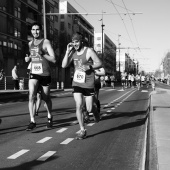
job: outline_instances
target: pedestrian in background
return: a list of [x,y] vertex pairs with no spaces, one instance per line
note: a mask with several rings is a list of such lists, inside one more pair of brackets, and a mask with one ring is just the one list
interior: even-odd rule
[[19,90],[19,78],[17,66],[16,67],[16,64],[12,70],[12,77],[14,84],[14,90]]

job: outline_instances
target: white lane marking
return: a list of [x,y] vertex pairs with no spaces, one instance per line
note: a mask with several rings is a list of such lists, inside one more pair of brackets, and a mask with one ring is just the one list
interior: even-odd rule
[[120,105],[120,103],[116,104],[119,105]]
[[113,104],[113,103],[121,98],[132,91],[134,90],[132,90],[127,92],[126,93],[114,100],[107,105],[112,104]]
[[108,91],[112,91],[117,89],[107,89],[109,90],[105,90]]
[[148,92],[148,90],[143,90],[140,92]]
[[67,139],[60,143],[61,144],[67,144],[71,142],[71,141],[75,139],[73,138],[67,138]]
[[92,126],[96,123],[90,123],[88,124],[86,125],[88,126]]
[[122,88],[121,90],[117,90],[120,91],[124,91]]
[[82,131],[80,130],[75,133],[78,134]]
[[107,114],[103,114],[102,116],[107,116]]
[[93,113],[89,113],[89,115],[93,115]]
[[30,150],[24,149],[23,149],[18,152],[8,157],[7,159],[15,159],[29,151]]
[[53,137],[46,137],[36,142],[37,143],[44,143],[52,138]]
[[49,151],[37,159],[39,161],[44,161],[48,159],[48,158],[56,153],[56,151]]
[[76,120],[71,123],[73,124],[77,124],[78,122],[78,120]]
[[61,133],[68,129],[69,128],[62,128],[59,130],[55,132],[57,133]]
[[104,105],[104,107],[108,107],[110,105]]
[[107,112],[111,112],[111,110],[107,110]]
[[147,140],[147,134],[148,122],[148,118],[146,121],[145,133],[144,136],[144,141],[142,154],[141,159],[141,163],[140,170],[145,170],[145,166],[146,154]]
[[113,110],[116,108],[113,108],[115,107],[111,108]]

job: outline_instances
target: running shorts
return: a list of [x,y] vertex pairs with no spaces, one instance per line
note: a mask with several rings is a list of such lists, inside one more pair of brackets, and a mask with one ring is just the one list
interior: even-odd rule
[[95,92],[94,93],[94,88],[90,89],[86,88],[82,88],[77,86],[73,86],[73,93],[80,93],[84,95],[82,96],[94,96]]
[[34,79],[38,80],[39,84],[39,85],[44,86],[50,86],[51,82],[51,76],[42,76],[35,74],[30,73],[29,79]]

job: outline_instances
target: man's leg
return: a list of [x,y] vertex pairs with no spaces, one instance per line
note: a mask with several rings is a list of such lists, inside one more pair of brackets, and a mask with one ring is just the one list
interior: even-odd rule
[[99,122],[100,120],[100,116],[98,112],[96,103],[94,101],[94,96],[88,96],[84,99],[86,99],[86,107],[88,112],[91,113],[91,111],[94,115],[95,122]]
[[38,84],[38,80],[34,79],[30,79],[29,82],[29,101],[28,105],[30,114],[30,122],[31,122],[27,128],[27,130],[31,130],[35,128],[36,126],[34,117],[35,115],[34,116],[35,112],[34,110],[35,104],[35,98],[37,91]]
[[51,110],[52,112],[52,103],[50,95],[50,86],[42,86],[42,98],[45,102],[46,107],[47,111],[47,116],[48,120],[47,124],[47,128],[51,128],[52,126],[52,117],[53,119],[52,115]]
[[73,93],[75,102],[76,104],[76,114],[78,122],[79,122],[80,130],[84,130],[85,129],[84,124],[82,111],[83,99],[83,95],[80,93]]

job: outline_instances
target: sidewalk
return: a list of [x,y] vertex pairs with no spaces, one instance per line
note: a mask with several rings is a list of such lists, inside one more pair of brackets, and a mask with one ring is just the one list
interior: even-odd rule
[[[28,90],[0,90],[0,100],[11,98],[18,98],[28,96]],[[57,92],[68,91],[72,91],[72,89],[52,89],[51,88],[50,93]]]
[[150,152],[149,159],[150,163],[149,170],[169,170],[170,168],[170,90],[160,89],[162,88],[157,88],[156,91],[152,92],[151,97],[151,108],[149,124],[150,134],[149,132],[150,143],[149,141]]

